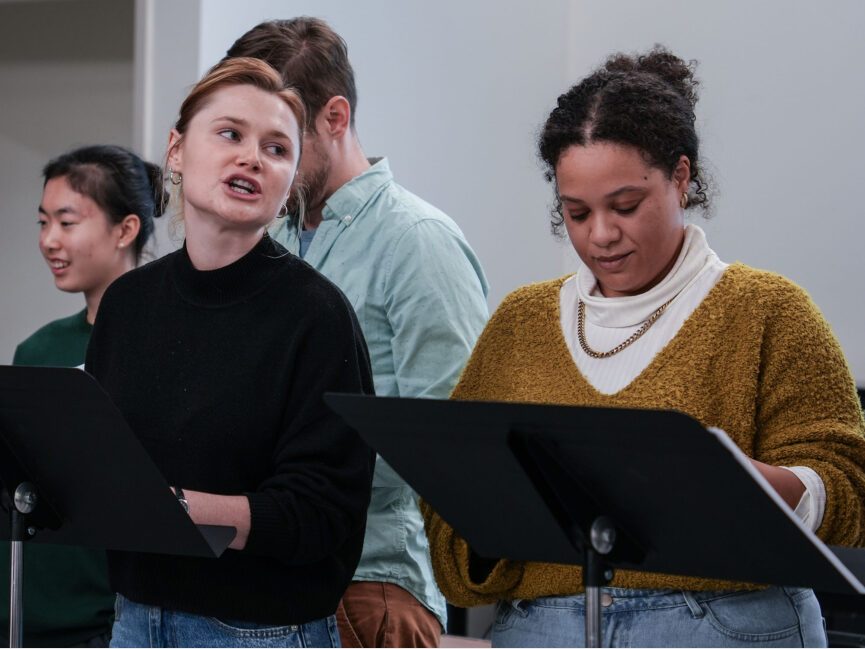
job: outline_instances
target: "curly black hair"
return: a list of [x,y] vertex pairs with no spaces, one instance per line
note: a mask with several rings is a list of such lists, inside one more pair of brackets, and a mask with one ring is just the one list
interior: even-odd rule
[[[601,141],[631,146],[639,150],[649,165],[658,168],[671,176],[681,155],[689,157],[691,174],[688,207],[699,207],[706,211],[709,203],[708,188],[699,160],[699,141],[695,127],[695,106],[698,99],[697,87],[699,83],[694,76],[696,61],[685,62],[659,44],[647,53],[639,55],[615,54],[589,76],[560,96],[542,129],[538,142],[539,156],[545,165],[545,177],[550,182],[555,182],[555,168],[562,153],[572,145],[582,146]],[[552,233],[560,236],[564,220],[561,203],[557,194],[551,214]]]

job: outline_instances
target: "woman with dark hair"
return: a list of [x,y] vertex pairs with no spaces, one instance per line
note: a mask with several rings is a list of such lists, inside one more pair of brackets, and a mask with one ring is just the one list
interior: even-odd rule
[[87,354],[86,368],[104,387],[173,488],[179,503],[195,523],[232,526],[238,531],[227,552],[214,559],[109,551],[110,582],[118,593],[111,646],[339,646],[334,613],[360,557],[375,454],[322,402],[324,392],[373,392],[368,354],[356,317],[344,295],[328,280],[269,238],[266,228],[284,208],[300,160],[305,118],[302,100],[269,65],[256,59],[235,58],[215,66],[190,90],[170,135],[166,174],[181,208],[185,240],[183,248],[122,277],[105,294]]
[[[554,232],[563,227],[584,265],[575,275],[521,288],[507,297],[488,323],[452,396],[457,399],[534,402],[607,407],[674,409],[688,414],[707,426],[723,429],[808,528],[832,545],[865,544],[865,430],[850,370],[828,324],[804,291],[779,275],[720,261],[700,228],[685,222],[685,210],[706,207],[708,199],[695,128],[696,81],[691,66],[660,47],[642,56],[617,55],[559,98],[539,137],[540,156],[555,187]],[[819,605],[812,591],[620,570],[602,596],[604,640],[616,646],[826,646]],[[498,601],[493,646],[572,646],[583,641],[584,600],[579,567],[480,558],[434,511],[424,508],[438,582],[448,599],[463,607]]]
[[[153,219],[163,213],[164,203],[160,169],[119,146],[82,147],[57,157],[45,166],[43,195],[38,208],[39,247],[53,275],[56,287],[64,291],[83,293],[87,307],[81,312],[45,325],[16,348],[14,365],[49,366],[82,366],[87,346],[103,292],[115,279],[137,265],[143,248],[154,229]],[[27,613],[24,639],[26,646],[107,646],[110,636],[114,596],[108,585],[105,553],[91,549],[46,545],[29,545],[24,555],[27,577],[24,588],[24,607]],[[8,588],[3,588],[0,598],[0,626],[8,623]],[[8,548],[0,548],[0,574],[8,576]]]

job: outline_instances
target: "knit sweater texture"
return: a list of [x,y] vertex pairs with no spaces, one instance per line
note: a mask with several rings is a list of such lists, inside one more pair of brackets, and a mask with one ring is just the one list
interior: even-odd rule
[[352,310],[342,293],[320,274],[266,236],[252,251],[231,265],[213,271],[196,271],[184,248],[117,279],[104,294],[87,354],[86,368],[106,390],[169,483],[190,490],[249,497],[251,529],[243,551],[228,550],[218,559],[117,552],[108,553],[111,587],[132,601],[205,616],[267,624],[300,624],[332,614],[351,579],[360,556],[372,477],[374,454],[322,401],[323,392],[372,393],[372,381],[365,343]]
[[[691,416],[705,426],[722,428],[747,456],[770,465],[811,467],[826,485],[827,505],[818,536],[830,545],[865,546],[865,426],[849,367],[829,326],[805,292],[781,276],[734,263],[729,268],[673,338],[629,385],[609,396],[596,391],[579,372],[566,345],[560,326],[559,295],[564,278],[523,287],[510,294],[492,317],[454,391],[453,399],[678,410]],[[499,560],[482,582],[473,580],[469,570],[470,548],[427,504],[422,505],[437,580],[444,594],[454,605],[473,606],[495,601],[581,593],[581,569],[565,565]],[[698,590],[754,588],[748,584],[619,570],[610,586],[624,588]]]

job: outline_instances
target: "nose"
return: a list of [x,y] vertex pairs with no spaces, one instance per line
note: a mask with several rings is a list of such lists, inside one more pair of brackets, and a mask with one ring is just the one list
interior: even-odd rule
[[598,211],[591,215],[592,221],[590,225],[590,242],[594,245],[600,248],[607,248],[617,242],[621,236],[621,230],[617,222],[616,216],[604,211]]
[[258,145],[250,141],[246,143],[241,148],[238,154],[237,164],[242,167],[247,167],[257,171],[261,168],[260,151]]
[[40,230],[39,243],[41,249],[45,252],[56,251],[59,247],[58,227],[49,220]]

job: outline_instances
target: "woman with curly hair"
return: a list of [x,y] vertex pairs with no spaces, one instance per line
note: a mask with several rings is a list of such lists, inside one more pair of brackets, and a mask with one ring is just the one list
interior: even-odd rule
[[[574,275],[518,289],[504,300],[483,333],[453,395],[454,399],[548,403],[603,407],[674,409],[688,414],[703,424],[723,429],[808,528],[829,544],[862,545],[865,541],[865,430],[851,373],[832,331],[805,291],[776,274],[720,261],[698,226],[686,223],[685,212],[709,203],[695,127],[696,82],[690,65],[660,47],[640,56],[617,55],[559,98],[539,137],[539,151],[557,195],[552,229],[565,231],[584,265]],[[764,587],[718,580],[620,570],[602,594],[604,639],[614,646],[825,646],[820,607],[811,589]],[[424,512],[438,584],[450,601],[463,607],[498,602],[492,636],[493,646],[572,646],[584,640],[584,602],[580,567],[481,558],[428,506]]]

